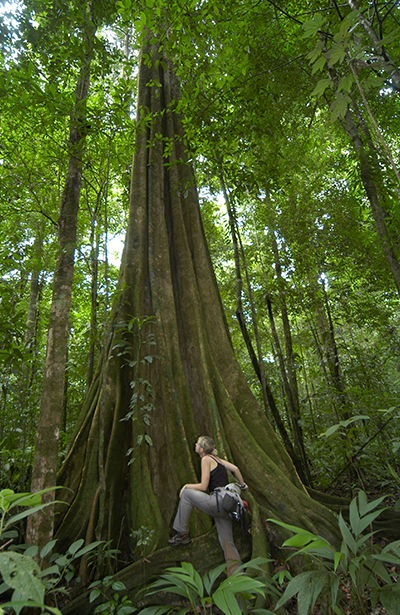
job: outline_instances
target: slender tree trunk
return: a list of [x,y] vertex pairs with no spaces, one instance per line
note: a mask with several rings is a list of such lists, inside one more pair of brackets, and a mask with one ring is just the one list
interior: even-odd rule
[[318,437],[318,432],[316,426],[314,415],[314,411],[311,393],[309,389],[308,383],[307,370],[307,362],[302,352],[303,375],[304,386],[310,414],[314,435]]
[[[255,328],[258,359],[254,350],[244,319],[242,299],[243,285],[241,270],[239,245],[238,240],[239,233],[237,227],[236,215],[232,207],[222,170],[220,172],[220,180],[228,215],[234,253],[236,280],[236,315],[253,364],[257,366],[255,370],[261,384],[263,399],[266,412],[270,421],[270,415],[271,403],[269,401],[272,396],[265,372],[264,363],[262,358],[261,347],[258,337],[257,325],[255,321],[254,308],[253,311],[253,328]],[[273,401],[272,404],[276,409],[275,401]],[[283,425],[282,421],[278,421]]]
[[38,301],[40,290],[40,272],[36,269],[31,271],[29,301],[28,305],[24,341],[25,348],[29,348],[31,349],[34,343],[37,329],[38,305]]
[[400,264],[386,221],[387,215],[383,206],[380,191],[376,181],[376,176],[379,177],[380,171],[374,168],[370,158],[365,149],[362,139],[351,112],[347,110],[344,120],[342,124],[350,139],[358,156],[362,182],[369,201],[377,232],[382,246],[383,252],[393,277],[397,290],[400,296]]
[[[313,316],[308,316],[308,324],[314,340],[316,350],[319,357],[321,369],[326,383],[327,388],[331,391],[333,386],[326,364],[328,360],[324,351],[325,347],[318,334],[320,332],[322,338],[325,339],[326,335],[326,317],[317,301],[315,308],[315,314],[316,324],[312,321]],[[331,404],[337,421],[341,420],[341,416],[338,410],[336,400],[336,396],[331,395]],[[317,291],[316,296],[317,298]]]
[[289,383],[285,367],[285,363],[279,338],[275,324],[271,301],[267,293],[265,297],[267,305],[268,314],[279,363],[281,376],[288,406],[288,410],[289,418],[292,428],[294,443],[295,457],[294,462],[299,472],[300,476],[304,484],[311,486],[311,477],[308,466],[308,462],[303,440],[302,431],[299,423],[300,415],[300,410],[298,404],[296,407],[296,401]]
[[286,352],[286,357],[288,377],[294,401],[296,408],[300,409],[296,371],[296,363],[294,357],[291,330],[286,301],[286,293],[285,284],[283,279],[278,247],[275,235],[274,234],[272,241],[272,248],[274,256],[275,268],[279,292],[280,309],[283,327]]
[[347,420],[350,415],[348,407],[346,394],[340,366],[340,359],[336,339],[334,326],[327,292],[325,279],[323,278],[317,251],[316,256],[318,264],[318,269],[321,280],[324,300],[325,311],[319,313],[320,318],[320,322],[324,330],[323,338],[326,340],[325,347],[328,367],[331,375],[331,380],[341,408],[341,419]]
[[26,319],[26,325],[24,339],[24,347],[29,350],[30,359],[29,363],[26,367],[24,375],[24,390],[23,395],[26,396],[31,386],[34,373],[34,364],[37,342],[36,338],[37,332],[39,309],[39,303],[42,283],[40,278],[41,270],[42,242],[41,232],[39,230],[36,235],[33,247],[33,251],[35,263],[32,269],[30,279],[30,289],[29,300]]
[[99,239],[96,223],[97,215],[93,212],[91,219],[91,311],[89,337],[89,348],[87,364],[86,383],[86,391],[88,391],[92,382],[94,374],[95,362],[96,341],[98,334],[97,311],[98,276]]
[[[63,415],[63,405],[70,307],[77,231],[77,223],[82,175],[82,162],[85,144],[86,132],[85,102],[88,94],[92,53],[91,45],[92,33],[91,15],[86,15],[85,52],[76,88],[74,113],[71,117],[69,139],[70,155],[67,175],[58,222],[58,234],[59,250],[53,282],[53,293],[49,321],[46,358],[45,360],[41,402],[31,486],[33,492],[55,486],[58,461],[58,441]],[[50,540],[53,533],[54,515],[48,507],[44,513],[29,517],[27,536],[28,542],[42,546]],[[54,491],[44,495],[44,501],[53,501]]]
[[295,448],[298,456],[302,461],[305,476],[307,485],[311,485],[311,475],[309,469],[308,460],[304,444],[303,432],[300,423],[301,418],[295,362],[294,357],[291,331],[286,302],[286,294],[276,237],[273,234],[272,247],[274,256],[275,268],[279,292],[280,309],[284,333],[286,353],[286,360],[284,363],[284,370],[286,375],[286,365],[287,367],[287,385],[290,392],[291,408],[291,418],[292,422]]
[[[301,479],[306,485],[310,484],[311,478],[307,470],[307,461],[305,455],[304,447],[297,452],[294,448],[271,389],[264,367],[258,331],[255,309],[244,252],[234,210],[231,204],[227,188],[221,171],[220,177],[221,187],[223,191],[229,219],[235,261],[236,281],[236,294],[237,304],[236,315],[254,368],[261,385],[264,402],[268,417],[271,422],[270,412],[279,432],[285,447],[297,470]],[[252,317],[257,343],[257,355],[254,350],[243,314],[242,297],[243,284],[241,270],[239,244],[242,254],[242,260],[244,265],[252,310]],[[270,318],[272,332],[276,345],[280,366],[283,371],[282,377],[284,382],[285,393],[288,398],[289,405],[293,414],[291,394],[284,369],[282,354],[273,319]]]

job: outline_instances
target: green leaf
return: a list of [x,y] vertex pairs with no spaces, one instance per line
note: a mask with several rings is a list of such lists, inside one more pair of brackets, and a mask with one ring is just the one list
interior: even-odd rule
[[4,489],[0,491],[0,507],[2,510],[7,511],[10,505],[10,498],[9,496],[14,494],[14,491],[10,489]]
[[355,556],[356,553],[356,545],[355,540],[350,531],[341,514],[340,512],[338,520],[340,529],[342,534],[345,545],[352,551]]
[[312,74],[316,74],[314,73],[316,72],[323,69],[325,67],[326,61],[326,57],[323,55],[321,55],[316,61],[313,65],[312,70]]
[[345,554],[341,552],[335,552],[334,555],[334,571],[336,572],[337,569],[341,561],[345,559]]
[[330,121],[333,122],[338,119],[343,119],[347,111],[349,102],[350,102],[350,98],[346,95],[340,92],[330,107],[331,116]]
[[352,530],[354,535],[357,536],[362,532],[359,531],[360,517],[358,512],[357,501],[355,497],[351,502],[350,504],[349,511],[349,516],[350,526]]
[[104,544],[104,541],[95,541],[92,543],[90,543],[81,549],[76,552],[75,555],[76,558],[80,557],[97,548],[99,545]]
[[204,586],[207,593],[210,594],[212,588],[216,580],[221,573],[226,570],[227,564],[221,564],[221,565],[216,568],[215,568],[208,573],[204,575],[203,580]]
[[232,575],[222,582],[219,588],[224,590],[228,590],[235,593],[248,592],[253,592],[257,593],[264,594],[265,590],[265,582],[263,582],[245,575]]
[[362,80],[362,83],[364,90],[377,89],[379,90],[383,87],[386,80],[385,78],[375,74],[371,74],[366,77],[366,78]]
[[378,556],[377,558],[373,558],[376,560],[375,564],[371,566],[371,571],[387,584],[390,584],[392,580],[386,568],[382,562],[381,561],[380,562]]
[[91,591],[89,597],[89,602],[91,603],[97,599],[101,594],[101,591],[97,589],[95,589]]
[[358,494],[359,508],[360,514],[362,518],[368,513],[376,508],[384,501],[387,496],[382,496],[368,503],[366,495],[364,491],[360,490]]
[[340,79],[337,90],[338,92],[342,91],[349,92],[351,88],[354,81],[353,75],[350,73],[346,75]]
[[309,578],[312,572],[304,572],[295,576],[289,583],[284,592],[284,593],[277,603],[275,608],[276,610],[282,606],[288,601],[304,587],[308,586],[309,582]]
[[335,424],[327,429],[325,432],[320,433],[318,437],[320,438],[324,437],[328,438],[329,437],[335,433],[341,428],[341,424]]
[[312,602],[312,588],[310,582],[310,577],[307,584],[305,582],[298,592],[297,601],[298,611],[298,615],[308,615],[309,609]]
[[50,506],[61,502],[57,501],[52,501],[54,502],[49,502],[26,510],[18,514],[13,516],[8,519],[6,525],[5,523],[4,529],[17,522],[29,516],[34,514],[39,511],[42,510],[48,506]]
[[38,551],[38,547],[35,545],[31,545],[24,551],[24,555],[27,557],[33,558],[37,555]]
[[340,36],[343,37],[348,34],[350,28],[354,27],[354,24],[358,22],[359,11],[351,11],[350,13],[346,15],[346,16],[341,23],[339,31]]
[[310,62],[310,63],[314,63],[321,55],[323,51],[324,47],[322,41],[318,40],[315,47],[312,51],[308,53],[306,57]]
[[57,539],[55,539],[46,544],[42,549],[40,553],[40,557],[43,558],[47,555],[48,555],[55,545],[57,541]]
[[228,591],[224,591],[219,588],[213,594],[213,598],[215,603],[220,610],[226,615],[242,615],[241,610],[235,597],[235,596]]
[[373,512],[368,515],[367,515],[361,519],[358,528],[359,526],[359,531],[357,535],[361,534],[369,525],[371,525],[374,520],[382,513],[384,509],[380,509]]
[[265,564],[267,564],[274,561],[274,560],[268,558],[258,557],[252,559],[245,563],[240,566],[234,574],[240,574],[240,571],[245,570],[249,568],[253,570],[258,570],[264,573],[265,571],[265,567],[264,569]]
[[[57,565],[53,565],[41,571],[39,576],[42,578],[46,577],[50,575],[56,575],[60,576],[60,570],[58,566]],[[55,579],[54,579],[55,581],[57,580]]]
[[375,47],[376,48],[387,45],[400,38],[400,27],[395,28],[395,29],[382,39],[379,42]]
[[326,90],[330,87],[332,87],[332,83],[331,79],[320,79],[311,94],[311,96],[315,96],[319,97],[323,95]]
[[72,555],[76,553],[82,546],[84,543],[84,539],[79,539],[70,545],[68,549],[68,553],[72,554]]
[[383,553],[379,554],[373,554],[372,557],[377,560],[388,563],[393,564],[397,566],[400,566],[400,558],[395,555],[391,555],[390,553],[382,554]]
[[39,578],[40,569],[34,560],[21,554],[13,552],[0,553],[0,571],[4,581],[12,588],[18,590],[22,600],[33,600],[42,604],[44,600],[44,585]]
[[[317,546],[313,543],[319,538],[314,535],[306,531],[302,532],[299,532],[294,536],[288,539],[284,542],[283,546],[299,547],[302,546],[307,545],[312,542],[314,547]],[[322,545],[321,541],[318,546],[325,546],[328,544],[324,540]]]
[[337,42],[335,43],[334,43],[329,51],[329,66],[332,66],[338,62],[342,63],[346,56],[346,51],[344,46],[341,42]]
[[383,590],[379,592],[379,598],[388,615],[397,615],[400,611],[400,593],[399,589],[393,587],[387,588],[383,588]]
[[128,605],[118,606],[118,612],[117,610],[118,615],[129,615],[137,611],[136,607],[135,607]]
[[304,33],[303,38],[310,38],[316,36],[319,30],[321,30],[325,22],[325,18],[318,12],[313,18],[303,23],[302,26]]

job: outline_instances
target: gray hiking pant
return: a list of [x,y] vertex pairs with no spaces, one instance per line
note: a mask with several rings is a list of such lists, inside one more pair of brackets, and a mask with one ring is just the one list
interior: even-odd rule
[[210,495],[204,492],[191,489],[185,489],[182,494],[175,519],[173,525],[173,529],[179,533],[187,533],[189,530],[189,520],[193,506],[210,516],[214,518],[219,541],[224,553],[225,561],[228,563],[227,572],[228,577],[237,569],[241,562],[239,553],[234,543],[232,528],[232,522],[229,514],[222,509],[222,500],[219,496],[219,507],[217,504],[217,497],[215,493]]

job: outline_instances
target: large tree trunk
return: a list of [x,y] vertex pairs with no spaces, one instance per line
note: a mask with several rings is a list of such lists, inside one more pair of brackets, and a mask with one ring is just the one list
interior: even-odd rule
[[[75,106],[71,117],[69,139],[70,153],[68,170],[58,220],[58,234],[59,252],[54,273],[52,301],[49,319],[46,357],[44,367],[40,411],[31,484],[31,490],[35,492],[55,486],[58,462],[58,444],[60,429],[62,429],[65,380],[70,309],[77,230],[77,222],[82,176],[82,161],[87,130],[85,112],[90,76],[92,32],[86,38],[86,49],[76,87]],[[48,507],[45,513],[40,513],[28,519],[27,534],[28,542],[42,546],[52,539],[54,518]],[[54,497],[53,491],[43,496],[44,501],[52,501]],[[88,14],[87,19],[88,30],[92,29],[91,18]]]
[[[154,530],[149,549],[164,548],[178,502],[178,490],[183,483],[198,481],[199,464],[193,448],[199,434],[213,434],[220,454],[239,466],[264,517],[273,517],[304,526],[331,539],[336,539],[334,516],[328,509],[311,498],[301,483],[291,461],[252,394],[233,352],[201,222],[197,194],[191,165],[187,163],[187,154],[181,122],[173,104],[179,97],[179,85],[171,66],[160,62],[156,45],[147,45],[142,54],[139,79],[138,122],[132,176],[129,223],[120,274],[118,305],[114,306],[110,326],[110,344],[104,351],[107,362],[106,381],[102,383],[101,368],[97,371],[81,414],[70,450],[59,475],[59,483],[65,487],[59,498],[68,501],[68,507],[59,509],[57,536],[59,549],[81,536],[90,542],[96,535],[121,548],[127,563],[134,559],[135,541],[128,535],[142,526]],[[191,535],[202,535],[211,525],[209,519],[195,511],[191,520]],[[105,488],[105,509],[99,510],[100,492]],[[101,485],[102,465],[105,483]],[[259,546],[253,540],[253,551]]]

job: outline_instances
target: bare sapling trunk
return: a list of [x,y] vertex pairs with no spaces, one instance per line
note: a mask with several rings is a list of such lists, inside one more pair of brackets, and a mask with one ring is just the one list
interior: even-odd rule
[[[75,97],[75,108],[70,120],[69,144],[70,150],[68,170],[58,220],[58,234],[59,252],[54,273],[52,301],[49,319],[46,356],[43,376],[41,401],[31,485],[31,490],[35,492],[55,486],[58,462],[58,441],[63,419],[63,408],[70,308],[77,232],[77,222],[82,176],[82,165],[86,134],[85,102],[88,94],[92,53],[91,42],[93,25],[89,22],[91,16],[87,15],[85,42],[86,49],[83,57],[81,70],[77,83]],[[53,534],[54,514],[49,506],[45,511],[29,518],[27,529],[27,542],[41,546],[51,540]],[[54,501],[54,492],[52,491],[43,496],[43,501]]]

